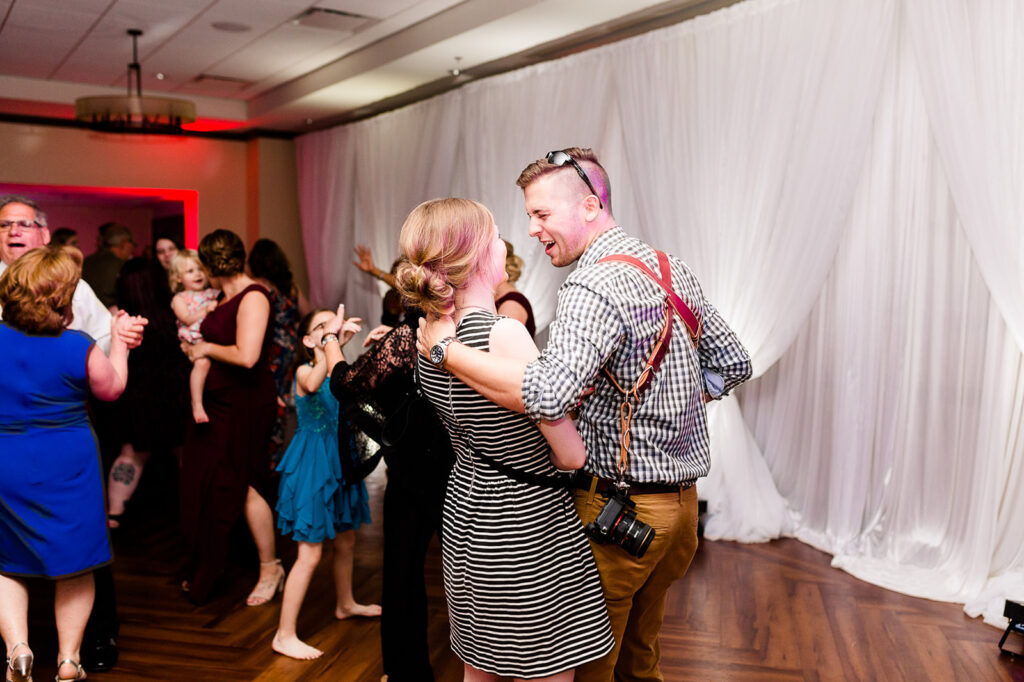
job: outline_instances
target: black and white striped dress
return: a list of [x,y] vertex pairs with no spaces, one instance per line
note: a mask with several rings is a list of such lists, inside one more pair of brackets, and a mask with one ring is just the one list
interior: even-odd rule
[[[456,459],[449,481],[444,508],[442,548],[444,583],[451,626],[451,647],[463,661],[483,671],[506,677],[534,678],[552,675],[601,657],[613,648],[613,640],[595,562],[568,491],[518,482],[496,471],[472,451],[481,451],[508,466],[546,476],[555,474],[545,439],[530,419],[488,401],[449,373],[438,370],[420,356],[420,374],[423,391],[435,407],[450,433]],[[459,342],[488,351],[490,329],[499,317],[486,311],[473,311],[456,328]]]

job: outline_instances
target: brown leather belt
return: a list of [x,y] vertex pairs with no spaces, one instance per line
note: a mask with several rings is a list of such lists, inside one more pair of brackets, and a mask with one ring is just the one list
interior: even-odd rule
[[[690,481],[676,484],[648,483],[629,482],[629,494],[654,494],[677,493],[693,486],[694,482]],[[602,494],[607,492],[614,491],[614,482],[609,480],[578,472],[573,481],[573,486],[579,489],[589,491],[593,481],[596,477],[597,483],[596,492]]]

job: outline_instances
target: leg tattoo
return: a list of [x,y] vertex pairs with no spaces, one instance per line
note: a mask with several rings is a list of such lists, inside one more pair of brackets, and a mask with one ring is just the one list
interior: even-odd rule
[[131,485],[134,479],[136,474],[134,465],[122,462],[115,465],[112,472],[112,476],[113,480],[126,485]]

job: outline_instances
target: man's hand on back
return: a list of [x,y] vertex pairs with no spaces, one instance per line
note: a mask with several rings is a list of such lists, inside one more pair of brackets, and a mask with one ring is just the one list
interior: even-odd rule
[[417,350],[428,359],[431,347],[442,339],[449,336],[455,336],[456,326],[452,315],[443,315],[429,314],[420,319],[417,334]]

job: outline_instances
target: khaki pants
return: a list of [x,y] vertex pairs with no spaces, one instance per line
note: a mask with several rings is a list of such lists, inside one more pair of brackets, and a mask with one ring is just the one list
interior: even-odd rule
[[[659,632],[664,616],[666,593],[673,582],[684,575],[697,549],[697,490],[693,486],[683,492],[633,495],[638,519],[648,524],[656,531],[656,535],[644,556],[639,560],[617,545],[590,543],[601,579],[616,646],[607,656],[577,668],[575,678],[576,682],[631,682],[664,680],[658,666],[660,658]],[[592,496],[588,491],[576,490],[574,499],[577,511],[584,526],[595,519],[607,499],[601,495]]]

